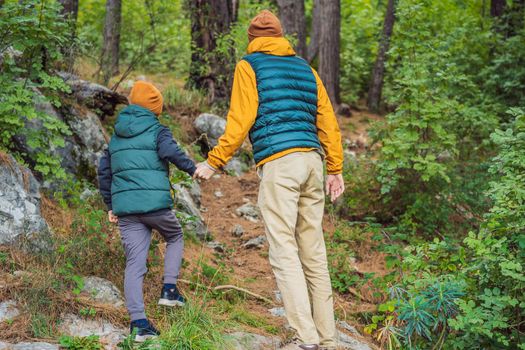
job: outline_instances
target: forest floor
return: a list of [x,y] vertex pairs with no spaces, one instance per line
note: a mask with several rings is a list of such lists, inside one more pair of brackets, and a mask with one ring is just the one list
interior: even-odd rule
[[[248,202],[256,205],[259,180],[254,168],[239,177],[222,174],[214,176],[210,181],[201,181],[202,201],[202,215],[214,240],[223,245],[223,251],[218,251],[205,242],[189,239],[186,242],[180,288],[192,304],[206,309],[217,318],[225,321],[221,329],[225,332],[244,331],[267,336],[279,336],[283,341],[293,336],[286,326],[286,317],[272,315],[269,309],[283,306],[276,298],[277,287],[268,259],[268,243],[258,248],[246,248],[242,246],[247,240],[265,235],[262,221],[253,222],[237,216],[236,209]],[[335,293],[335,307],[337,318],[355,327],[362,336],[351,335],[375,348],[374,340],[363,332],[364,325],[362,315],[373,311],[382,300],[369,280],[343,293]],[[164,246],[160,237],[155,236],[144,285],[144,290],[147,313],[161,329],[169,329],[174,316],[157,305],[159,289],[162,284]],[[351,269],[361,277],[367,274],[382,276],[388,272],[383,253],[377,250],[371,238],[372,232],[360,231],[361,237],[351,240],[348,255],[352,254]],[[100,255],[85,256],[84,259],[92,259],[88,273],[106,278],[123,291],[123,266],[120,260],[120,237],[117,226],[104,224],[110,261],[104,261]],[[364,111],[352,110],[352,117],[338,117],[346,150],[354,156],[364,153],[370,145],[368,130],[372,122],[381,121],[383,117]],[[111,305],[101,307],[90,304],[84,297],[78,297],[68,294],[51,296],[60,307],[52,310],[49,320],[59,320],[64,312],[81,312],[86,309],[96,308],[95,318],[104,318],[125,329],[128,324],[125,308]],[[43,215],[55,233],[66,240],[73,235],[77,212],[73,209],[62,207],[50,199],[44,198],[42,204]],[[0,325],[4,340],[12,342],[42,340],[57,342],[45,334],[35,338],[34,321],[29,311],[17,318],[13,324]],[[37,263],[30,255],[14,251],[5,253],[17,268],[30,276],[50,280],[45,283],[37,278],[31,285],[42,284],[42,288],[53,281],[56,272],[43,270],[51,267]],[[167,111],[186,139],[196,136],[192,124],[195,114]],[[336,232],[345,225],[345,221],[332,214],[329,205],[324,222],[325,237],[328,245]],[[231,285],[243,288],[272,301],[268,303],[229,288],[218,294],[210,290],[212,285]],[[4,281],[4,287],[28,288],[23,285],[11,285],[12,275],[0,272],[0,282]],[[234,236],[231,229],[240,224],[245,231],[241,237]],[[158,86],[174,85],[181,86],[179,81],[173,79]],[[31,296],[52,291],[24,291]],[[121,92],[126,94],[128,88],[122,85]],[[0,288],[0,297],[6,292]],[[204,286],[204,291],[200,289],[196,285]],[[37,301],[27,303],[38,305]],[[105,123],[111,123],[111,117]]]

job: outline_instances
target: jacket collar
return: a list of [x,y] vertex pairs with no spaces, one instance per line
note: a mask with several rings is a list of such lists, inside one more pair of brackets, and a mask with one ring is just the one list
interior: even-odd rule
[[248,54],[252,53],[257,52],[279,56],[292,56],[296,54],[289,41],[283,37],[258,37],[253,40],[248,46],[247,50]]

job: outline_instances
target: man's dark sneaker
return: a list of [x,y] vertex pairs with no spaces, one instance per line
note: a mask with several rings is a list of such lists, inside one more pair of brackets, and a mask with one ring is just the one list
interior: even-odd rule
[[161,296],[158,303],[159,305],[170,306],[170,307],[177,306],[184,306],[185,304],[185,299],[180,293],[175,285],[172,285],[168,286],[164,286],[161,293]]
[[160,332],[146,319],[136,320],[131,322],[130,327],[130,333],[135,334],[134,339],[135,342],[143,342],[151,338],[155,338],[159,336]]

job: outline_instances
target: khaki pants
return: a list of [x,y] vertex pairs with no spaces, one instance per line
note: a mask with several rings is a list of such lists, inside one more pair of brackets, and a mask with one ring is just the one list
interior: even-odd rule
[[278,287],[281,292],[287,319],[291,327],[297,331],[299,341],[306,344],[318,344],[328,347],[335,347],[336,332],[334,319],[332,290],[327,265],[326,251],[323,234],[322,223],[324,208],[324,179],[322,158],[316,151],[293,153],[264,164],[259,173],[261,177],[258,203],[265,223],[267,236],[269,243],[269,259],[275,275]]

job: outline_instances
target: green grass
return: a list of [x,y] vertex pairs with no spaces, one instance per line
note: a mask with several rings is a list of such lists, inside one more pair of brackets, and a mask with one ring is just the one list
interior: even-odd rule
[[167,312],[167,318],[170,322],[170,326],[162,332],[160,339],[160,343],[163,349],[178,350],[221,349],[228,349],[226,340],[224,335],[225,331],[225,324],[214,317],[209,309],[205,300],[197,303],[190,300],[185,307],[178,310],[171,310]]
[[205,96],[197,90],[189,90],[183,89],[175,85],[171,85],[165,88],[163,93],[165,105],[170,109],[176,110],[182,113],[186,113],[191,114],[200,112],[207,109]]

